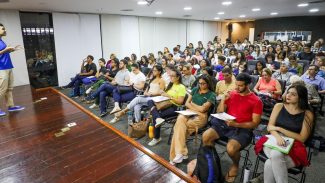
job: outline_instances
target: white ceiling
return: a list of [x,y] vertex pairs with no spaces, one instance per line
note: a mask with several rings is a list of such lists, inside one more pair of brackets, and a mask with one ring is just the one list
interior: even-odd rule
[[[156,0],[149,6],[140,6],[136,3],[140,0],[58,0],[10,0],[10,3],[0,3],[0,9],[14,9],[24,11],[36,11],[59,12],[70,12],[112,14],[135,15],[140,16],[159,17],[178,18],[202,20],[214,20],[215,17],[220,17],[220,21],[227,19],[233,19],[242,21],[274,17],[297,16],[304,16],[325,15],[325,3],[311,4],[307,7],[297,7],[297,4],[308,1],[316,1],[314,0],[232,0],[232,5],[228,6],[224,6],[220,3],[227,0]],[[309,13],[308,10],[313,8],[318,8],[320,12],[314,13]],[[192,10],[188,11],[182,10],[186,6],[191,6]],[[127,12],[120,11],[123,9],[132,9],[135,11]],[[270,12],[278,12],[278,15],[274,16],[270,16]],[[252,8],[260,8],[261,10],[253,13]],[[156,15],[155,11],[162,11],[163,15]],[[225,15],[217,15],[219,11],[224,11]],[[246,18],[239,18],[240,15],[246,15]],[[191,15],[191,17],[185,18],[184,15]]]

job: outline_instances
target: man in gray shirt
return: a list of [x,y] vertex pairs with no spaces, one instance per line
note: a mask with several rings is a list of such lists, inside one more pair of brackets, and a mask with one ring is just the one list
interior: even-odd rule
[[187,64],[189,65],[184,65],[182,71],[183,76],[182,77],[182,82],[184,86],[188,89],[191,89],[192,85],[195,81],[196,80],[194,76],[193,76],[191,72],[192,68],[191,65]]

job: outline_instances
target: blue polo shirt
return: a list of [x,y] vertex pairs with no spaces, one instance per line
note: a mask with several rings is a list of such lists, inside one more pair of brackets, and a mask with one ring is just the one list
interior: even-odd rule
[[314,85],[318,86],[318,91],[320,91],[325,90],[325,79],[324,79],[321,77],[317,75],[316,75],[314,79],[311,79],[308,75],[304,74],[301,78],[305,81],[304,82]]
[[[7,53],[0,54],[0,70],[5,70],[14,68],[13,67],[13,65],[11,61],[10,54],[9,52],[5,52]],[[4,50],[7,46],[3,41],[4,40],[0,39],[0,51]]]

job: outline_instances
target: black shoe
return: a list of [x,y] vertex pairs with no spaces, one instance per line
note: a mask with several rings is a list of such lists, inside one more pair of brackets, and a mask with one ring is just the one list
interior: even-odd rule
[[104,113],[103,111],[100,115],[100,117],[105,117],[108,113],[106,110]]

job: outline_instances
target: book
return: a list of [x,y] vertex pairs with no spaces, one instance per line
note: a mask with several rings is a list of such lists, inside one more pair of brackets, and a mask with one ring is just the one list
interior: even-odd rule
[[177,113],[181,114],[185,116],[190,116],[197,115],[197,113],[193,111],[189,110],[184,110],[180,111],[174,111]]
[[235,120],[236,118],[235,117],[228,114],[224,112],[223,113],[219,113],[213,114],[210,115],[214,117],[225,121],[230,120]]
[[153,100],[155,102],[160,102],[168,100],[170,100],[170,98],[162,96],[157,96],[153,97],[150,97],[152,101]]
[[264,146],[268,147],[275,150],[279,151],[285,154],[288,154],[290,151],[293,145],[294,141],[294,139],[293,138],[285,137],[282,136],[282,137],[285,141],[285,144],[286,145],[282,146],[277,145],[277,143],[276,138],[272,135],[267,135],[265,136],[269,138],[268,139],[264,144]]

